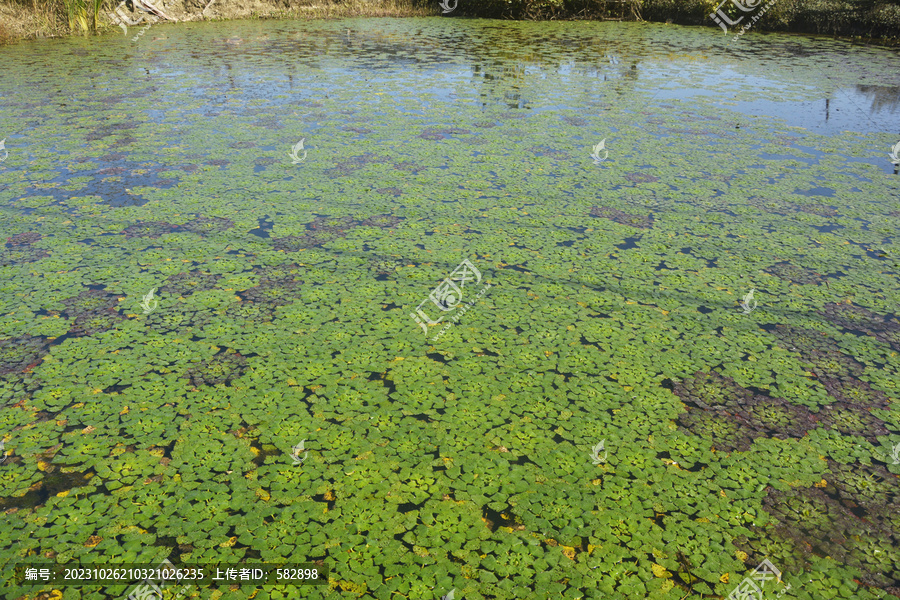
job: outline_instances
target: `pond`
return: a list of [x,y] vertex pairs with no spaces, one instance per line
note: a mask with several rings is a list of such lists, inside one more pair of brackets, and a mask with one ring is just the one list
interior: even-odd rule
[[[900,243],[900,178],[889,158],[900,113],[898,51],[811,37],[748,33],[736,39],[716,29],[615,22],[521,23],[448,18],[182,23],[93,38],[30,42],[1,48],[0,203],[3,213],[0,361],[0,487],[2,572],[11,598],[125,598],[147,579],[135,574],[74,586],[23,570],[56,565],[194,565],[208,573],[162,586],[167,598],[481,598],[700,599],[742,594],[757,584],[772,598],[878,598],[900,594]],[[211,578],[216,568],[262,564],[315,569],[321,584],[301,587]]]

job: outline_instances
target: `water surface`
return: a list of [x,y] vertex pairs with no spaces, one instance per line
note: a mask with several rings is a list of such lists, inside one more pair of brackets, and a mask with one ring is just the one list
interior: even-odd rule
[[[6,247],[0,255],[0,399],[6,459],[0,466],[4,575],[21,561],[238,563],[319,561],[330,568],[330,587],[302,589],[304,596],[454,598],[709,598],[728,595],[765,558],[783,573],[764,590],[786,598],[877,598],[900,585],[898,515],[900,320],[899,179],[888,158],[900,115],[898,51],[801,36],[746,34],[736,41],[717,30],[634,23],[523,23],[445,18],[205,23],[153,26],[136,42],[124,35],[18,44],[1,50],[0,132],[9,154],[0,165],[0,198]],[[64,598],[124,597],[133,587],[62,588]],[[204,598],[248,598],[255,590],[193,586],[188,593]],[[294,598],[296,589],[267,586],[254,598]],[[11,597],[50,591],[54,586],[22,584]]]

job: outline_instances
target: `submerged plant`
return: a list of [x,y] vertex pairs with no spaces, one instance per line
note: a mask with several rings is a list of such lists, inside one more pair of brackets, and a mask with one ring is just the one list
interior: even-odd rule
[[69,333],[76,336],[93,335],[114,328],[117,324],[126,319],[118,312],[111,309],[103,311],[97,311],[90,313],[81,315],[76,318]]
[[816,272],[806,268],[787,262],[781,262],[768,267],[763,270],[783,280],[789,281],[796,284],[819,285],[823,280],[822,276]]
[[186,296],[199,291],[204,291],[214,289],[218,281],[223,276],[220,274],[212,274],[196,270],[188,272],[184,272],[169,276],[164,285],[160,287],[160,292],[168,293],[178,296]]
[[125,228],[122,233],[128,238],[142,237],[157,238],[164,234],[175,233],[179,231],[182,227],[163,221],[152,221],[136,223]]
[[591,216],[607,219],[620,224],[643,229],[648,229],[652,226],[653,222],[652,216],[648,216],[634,215],[608,207],[594,206],[590,212]]
[[23,245],[21,246],[14,246],[0,252],[0,266],[10,266],[35,262],[51,255],[43,249],[30,246],[31,245]]
[[871,408],[888,409],[891,400],[880,390],[872,388],[868,382],[849,376],[827,376],[818,378],[830,395],[840,401],[863,408]]
[[117,306],[120,296],[104,290],[92,289],[88,289],[81,292],[76,296],[62,300],[62,304],[66,307],[64,312],[70,317],[77,317],[85,315],[98,314],[110,310]]
[[398,217],[388,214],[378,214],[359,222],[359,226],[367,226],[385,228],[393,227],[400,223],[402,219]]
[[809,365],[812,372],[819,378],[836,377],[848,375],[857,376],[863,373],[864,366],[849,356],[840,351],[832,350],[813,350],[803,354],[803,361]]
[[24,232],[22,233],[13,235],[7,239],[7,245],[12,247],[19,246],[26,246],[38,241],[42,238],[41,234],[34,232]]
[[737,415],[744,420],[753,428],[767,432],[770,436],[782,439],[803,437],[811,429],[816,428],[817,424],[808,408],[793,404],[783,399],[764,396],[755,396],[751,402],[743,406]]
[[0,340],[0,375],[26,370],[40,361],[48,352],[47,343],[44,337],[27,335],[16,338],[9,338]]
[[789,350],[800,352],[803,356],[815,352],[841,352],[835,341],[822,332],[802,328],[785,324],[778,324],[772,332],[782,342],[782,346]]
[[185,230],[200,234],[217,233],[224,231],[233,227],[234,223],[232,220],[221,217],[212,217],[200,216],[180,226]]
[[714,371],[710,372],[698,371],[693,376],[674,383],[673,392],[684,402],[708,410],[736,410],[750,403],[753,398],[753,393],[737,384],[734,379],[720,374]]
[[860,436],[868,440],[873,444],[877,444],[877,437],[889,434],[884,421],[871,414],[867,408],[844,402],[838,401],[831,404],[823,406],[817,415],[820,422],[827,428],[836,430],[845,435]]
[[292,279],[294,278],[282,278],[280,279],[264,279],[256,286],[250,288],[237,294],[245,301],[256,302],[269,304],[273,306],[283,306],[293,303],[299,292],[300,282]]
[[689,409],[688,411],[680,414],[677,420],[677,425],[692,434],[705,439],[712,444],[714,449],[725,452],[749,450],[755,438],[762,437],[764,434],[748,423],[736,419],[722,412],[697,409]]
[[197,366],[189,369],[184,377],[190,380],[191,384],[195,387],[223,384],[228,385],[234,380],[242,376],[247,369],[247,359],[232,350],[219,354],[208,360],[204,360]]

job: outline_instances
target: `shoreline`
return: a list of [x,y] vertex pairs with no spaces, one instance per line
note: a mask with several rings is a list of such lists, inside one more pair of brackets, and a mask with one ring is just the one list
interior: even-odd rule
[[[109,32],[121,26],[114,20],[121,19],[138,28],[160,23],[278,19],[299,19],[308,20],[375,17],[411,17],[442,16],[441,6],[437,1],[409,0],[382,0],[374,2],[363,0],[306,0],[282,2],[275,0],[252,0],[248,2],[233,0],[215,0],[201,2],[202,8],[195,7],[191,0],[155,0],[153,7],[170,19],[147,20],[150,14],[138,10],[129,12],[123,3],[115,5],[109,0],[97,15],[87,14],[70,22],[62,0],[48,0],[43,4],[22,0],[0,4],[0,46],[37,39],[53,39]],[[579,11],[566,9],[567,3],[554,0],[482,0],[476,4],[470,1],[451,11],[447,18],[473,17],[537,21],[613,21],[667,23],[688,26],[706,26],[717,29],[708,4],[698,0],[631,0],[624,2],[597,0],[589,7]],[[865,9],[860,4],[852,19],[836,20],[830,6],[812,5],[813,0],[771,0],[771,9],[755,15],[752,29],[757,33],[783,33],[824,36],[856,43],[865,43],[893,47],[900,46],[900,10],[887,6]],[[742,35],[741,27],[735,26],[727,35]],[[722,5],[731,12],[734,7],[726,3]],[[829,5],[837,0],[824,0]]]

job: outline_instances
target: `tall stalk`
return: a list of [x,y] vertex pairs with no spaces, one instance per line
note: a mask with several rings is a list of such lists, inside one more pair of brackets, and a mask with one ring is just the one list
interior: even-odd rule
[[68,21],[69,26],[72,30],[79,29],[86,34],[90,31],[97,33],[100,28],[100,16],[105,0],[63,0]]
[[63,0],[65,7],[70,29],[74,30],[78,27],[85,35],[89,30],[88,18],[87,11],[86,0]]
[[100,27],[100,14],[103,8],[104,0],[92,0],[93,18],[93,31],[97,33]]

